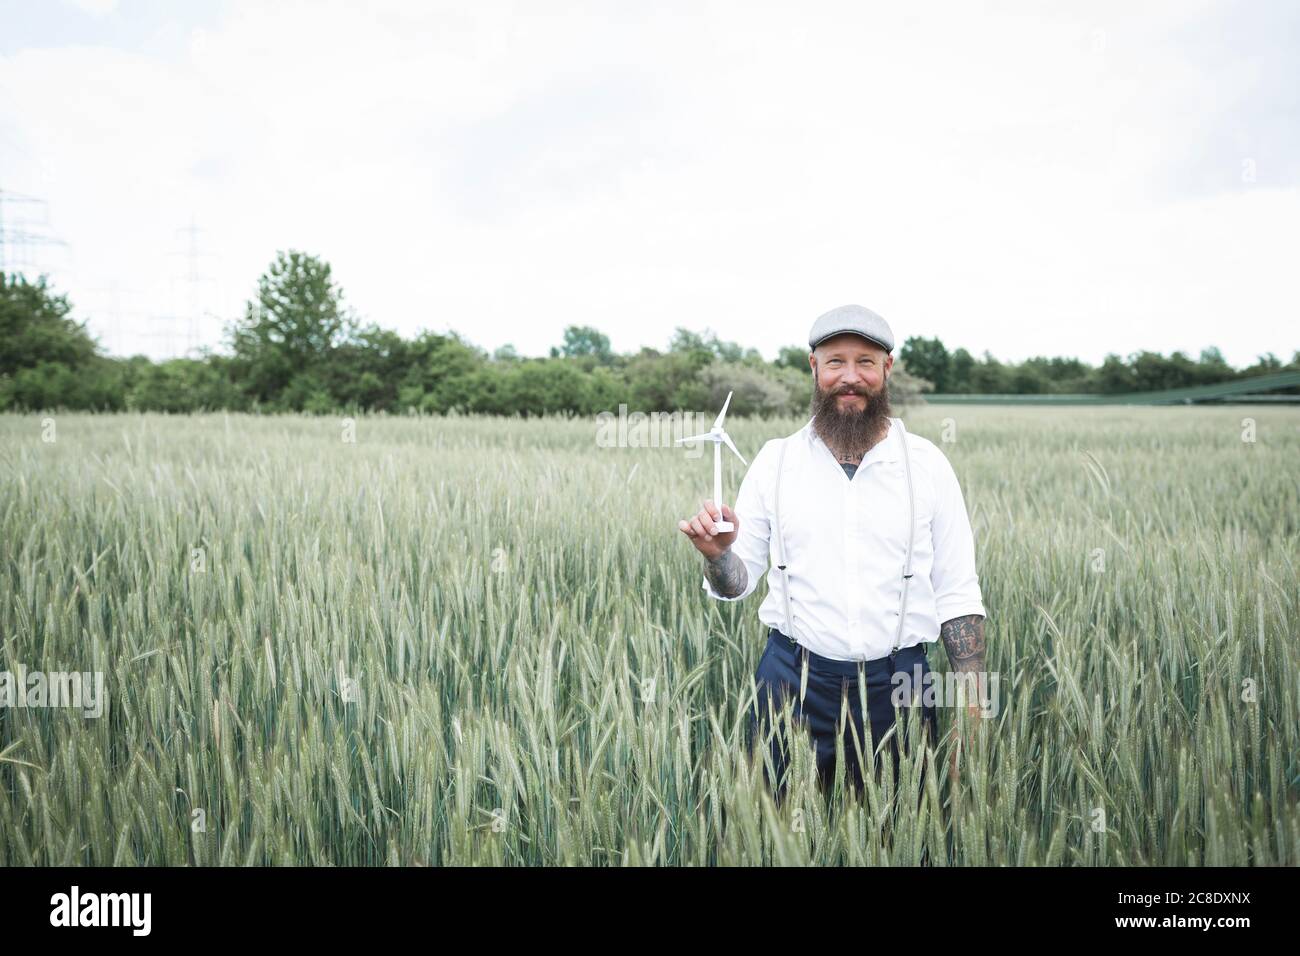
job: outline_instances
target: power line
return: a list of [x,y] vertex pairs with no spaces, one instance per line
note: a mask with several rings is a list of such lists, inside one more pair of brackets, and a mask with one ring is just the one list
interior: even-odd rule
[[[28,227],[36,226],[42,229],[49,229],[48,202],[40,198],[0,188],[0,273],[32,271],[36,265],[36,258],[33,252],[34,247],[68,245],[62,239],[39,231],[31,231]],[[42,207],[44,214],[39,221],[25,218],[12,218],[6,215],[5,206],[25,205]]]
[[206,306],[211,297],[211,288],[204,290],[203,283],[213,283],[212,277],[199,274],[199,260],[210,255],[199,251],[198,235],[203,231],[196,225],[195,216],[191,214],[189,226],[176,230],[176,233],[187,235],[186,249],[173,255],[186,255],[187,268],[182,280],[188,285],[183,320],[184,350],[186,354],[194,353],[198,348],[202,339],[202,325],[205,318],[214,314]]

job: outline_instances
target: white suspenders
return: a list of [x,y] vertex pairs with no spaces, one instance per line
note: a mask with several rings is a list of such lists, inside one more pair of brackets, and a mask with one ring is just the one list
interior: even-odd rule
[[915,525],[915,511],[914,488],[910,465],[910,456],[905,428],[900,417],[897,421],[900,439],[903,447],[903,457],[908,493],[909,509],[908,532],[908,541],[905,564],[903,570],[903,584],[898,626],[891,654],[899,650],[905,619],[908,591],[912,574],[912,565]]
[[[890,654],[899,650],[905,618],[908,590],[912,574],[912,564],[915,523],[915,510],[914,491],[906,432],[901,419],[894,419],[898,426],[898,434],[903,447],[903,459],[907,483],[909,515],[907,552],[902,574],[903,583],[898,628]],[[774,528],[777,550],[777,567],[782,575],[785,618],[785,634],[791,641],[795,640],[790,600],[787,564],[780,518],[780,492],[784,458],[787,444],[790,438],[782,439],[778,460],[776,484],[774,499]]]

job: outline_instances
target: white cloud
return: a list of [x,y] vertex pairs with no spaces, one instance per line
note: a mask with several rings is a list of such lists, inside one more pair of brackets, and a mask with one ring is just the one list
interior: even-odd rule
[[[1298,293],[1284,266],[1295,250],[1296,186],[1267,178],[1241,184],[1239,157],[1228,150],[1222,188],[1209,194],[1180,191],[1210,123],[1223,123],[1246,92],[1260,94],[1248,69],[1211,69],[1168,36],[1204,34],[1204,8],[1079,5],[1071,15],[1028,6],[994,15],[853,4],[800,7],[723,3],[679,7],[566,5],[247,4],[235,3],[219,27],[194,32],[185,54],[168,62],[90,46],[25,51],[0,60],[1,116],[0,154],[44,197],[72,253],[68,290],[100,326],[113,280],[135,291],[132,309],[148,316],[184,306],[185,227],[192,211],[202,230],[205,305],[231,318],[278,248],[302,248],[328,258],[354,306],[383,326],[457,328],[489,349],[511,341],[525,354],[542,354],[571,322],[603,328],[619,350],[665,345],[674,326],[705,327],[766,351],[800,341],[820,311],[853,300],[884,313],[900,338],[919,333],[1003,357],[1203,348],[1216,343],[1238,365],[1269,349],[1289,357]],[[125,317],[119,348],[157,347],[139,314]],[[1236,124],[1236,141],[1250,150],[1252,129]],[[3,150],[16,139],[28,158]]]

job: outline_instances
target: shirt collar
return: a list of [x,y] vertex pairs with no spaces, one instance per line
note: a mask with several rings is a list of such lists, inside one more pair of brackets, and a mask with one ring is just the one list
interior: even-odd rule
[[[891,416],[889,430],[884,439],[874,445],[864,457],[858,467],[862,467],[874,461],[896,462],[901,460],[899,446],[899,439],[897,434],[899,430],[897,418]],[[819,445],[831,454],[830,450],[818,434],[814,426],[814,419],[810,418],[802,430],[805,435],[805,439],[813,446]]]

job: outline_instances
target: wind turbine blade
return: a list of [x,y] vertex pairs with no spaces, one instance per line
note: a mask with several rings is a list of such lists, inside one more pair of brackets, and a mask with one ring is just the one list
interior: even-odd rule
[[716,441],[712,433],[706,433],[704,434],[676,439],[675,443],[681,444],[694,441],[705,440],[712,440]]
[[742,463],[747,465],[747,461],[745,459],[739,452],[729,436],[724,431],[721,436],[723,442],[741,459]]
[[720,428],[722,424],[733,393],[734,392],[729,391],[727,398],[721,411],[714,422],[714,428]]

